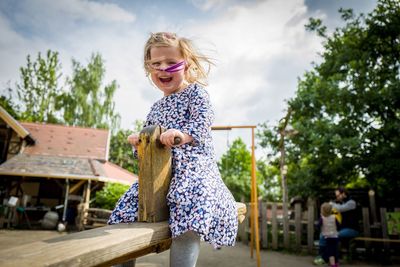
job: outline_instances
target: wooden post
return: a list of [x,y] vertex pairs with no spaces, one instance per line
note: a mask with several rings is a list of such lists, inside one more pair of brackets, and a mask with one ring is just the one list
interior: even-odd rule
[[289,249],[289,231],[288,208],[288,192],[286,174],[287,176],[287,167],[285,164],[285,157],[286,159],[285,150],[285,135],[292,135],[296,133],[287,131],[286,130],[291,114],[292,110],[289,108],[285,117],[281,119],[279,128],[280,138],[279,144],[280,152],[280,168],[282,188],[283,215],[283,223],[284,245],[285,249]]
[[289,226],[288,209],[288,204],[287,202],[283,202],[282,209],[283,207],[283,229],[284,247],[285,249],[289,249],[290,248],[289,233]]
[[[370,221],[369,216],[369,210],[367,207],[363,207],[362,209],[363,223],[363,228],[364,236],[367,237],[371,237]],[[365,247],[368,251],[370,247],[370,242],[368,241],[366,241],[365,243]]]
[[301,244],[302,226],[302,214],[301,203],[295,203],[295,226],[296,244],[296,250],[299,251],[301,250]]
[[[380,208],[381,221],[382,237],[384,239],[389,239],[387,225],[386,215],[387,209],[385,208]],[[389,247],[389,242],[384,242],[384,247],[385,251],[388,251]]]
[[[238,227],[238,236],[240,240],[243,244],[248,245],[249,241],[249,216],[245,216],[244,220],[243,221]],[[251,209],[250,208],[250,206],[247,202],[246,207],[247,210]]]
[[274,250],[278,249],[278,235],[277,218],[277,205],[276,203],[272,203],[272,223],[271,221],[272,227],[272,247]]
[[371,212],[372,222],[373,225],[377,224],[378,221],[377,218],[376,204],[375,199],[375,193],[372,189],[368,191],[369,200],[370,208]]
[[307,207],[308,206],[307,212],[308,214],[307,218],[308,220],[307,227],[307,238],[308,252],[311,254],[313,252],[314,240],[314,201],[310,200],[309,199]]
[[160,134],[164,131],[160,126],[150,126],[145,128],[140,132],[138,150],[139,164],[139,216],[138,220],[142,222],[158,222],[168,220],[169,216],[169,211],[166,202],[166,196],[168,192],[171,176],[171,151],[160,143],[159,138]]
[[265,202],[261,202],[260,200],[260,206],[261,210],[260,215],[261,213],[261,221],[260,225],[261,235],[261,242],[262,248],[267,248],[268,246],[268,230],[267,211],[267,203]]

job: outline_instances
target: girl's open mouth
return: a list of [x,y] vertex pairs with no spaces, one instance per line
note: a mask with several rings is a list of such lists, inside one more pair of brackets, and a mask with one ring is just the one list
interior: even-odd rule
[[160,76],[159,80],[163,83],[167,83],[171,81],[172,81],[172,77],[165,78],[161,78]]

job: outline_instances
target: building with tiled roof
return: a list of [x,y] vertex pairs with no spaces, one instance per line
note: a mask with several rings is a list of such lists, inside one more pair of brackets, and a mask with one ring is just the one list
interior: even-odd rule
[[[29,199],[29,203],[21,203],[21,205],[29,205],[33,207],[53,207],[59,205],[68,206],[68,200],[71,199],[89,205],[91,192],[99,189],[107,182],[111,182],[129,185],[138,180],[137,176],[122,168],[108,161],[108,155],[110,143],[110,130],[66,126],[50,124],[19,122],[12,117],[0,105],[0,200],[15,196],[21,199]],[[67,216],[65,208],[63,216]]]

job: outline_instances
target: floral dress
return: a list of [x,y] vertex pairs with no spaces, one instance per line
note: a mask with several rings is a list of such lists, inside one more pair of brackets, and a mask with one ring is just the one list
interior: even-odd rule
[[[217,247],[234,245],[238,226],[236,203],[232,195],[225,185],[221,178],[216,161],[211,134],[211,126],[214,116],[207,91],[198,84],[190,84],[187,88],[180,92],[163,97],[153,105],[144,126],[153,125],[160,125],[167,129],[177,129],[193,137],[193,142],[172,148],[172,176],[169,191],[167,195],[167,204],[170,211],[169,224],[172,237],[176,237],[190,230],[194,231],[205,241]],[[120,199],[110,217],[108,224],[136,222],[138,214],[138,183],[134,183]]]

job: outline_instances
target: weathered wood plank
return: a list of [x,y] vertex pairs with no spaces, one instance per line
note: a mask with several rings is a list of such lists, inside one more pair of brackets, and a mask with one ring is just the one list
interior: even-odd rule
[[12,248],[0,251],[0,266],[5,267],[14,267],[27,266],[31,267],[52,266],[107,266],[108,263],[121,263],[131,258],[135,258],[142,255],[147,254],[156,250],[162,245],[162,249],[167,249],[170,247],[165,245],[168,241],[170,237],[170,233],[167,221],[156,223],[140,223],[112,225],[62,236],[50,239],[27,244]]
[[171,165],[172,161],[171,156],[171,150],[162,145],[159,140],[159,137],[163,130],[160,126],[151,126],[143,128],[139,136],[138,154],[139,160],[139,221],[152,222],[156,222],[166,220],[169,218],[169,211],[166,202],[166,196],[168,192],[171,176]]
[[314,244],[314,212],[315,214],[314,207],[314,201],[310,201],[312,200],[308,201],[307,220],[308,218],[307,225],[307,244],[308,252],[311,253],[312,253]]
[[302,227],[302,223],[301,218],[302,220],[302,214],[301,203],[295,203],[295,227],[296,245],[296,250],[299,251],[301,250],[301,243]]
[[[367,207],[363,207],[362,209],[363,225],[363,232],[365,237],[370,237],[371,235],[370,221],[369,216],[369,210]],[[365,242],[365,246],[368,250],[370,247],[370,242]]]
[[[54,266],[66,266],[71,267],[88,266],[108,266],[120,263],[154,252],[160,252],[169,249],[171,243],[168,222],[151,223],[137,222],[130,224],[120,224],[107,226],[70,234],[45,240],[18,246],[0,251],[0,266],[5,267],[14,267],[27,266],[31,267]],[[242,203],[237,203],[238,216],[246,214],[246,206]]]
[[259,206],[261,210],[259,214],[261,215],[261,221],[260,225],[261,235],[261,244],[262,248],[267,248],[268,246],[268,232],[267,213],[267,203],[265,202],[261,202],[261,200]]
[[274,203],[272,205],[272,241],[272,247],[275,251],[278,247],[278,233],[277,216],[277,205],[278,204]]

